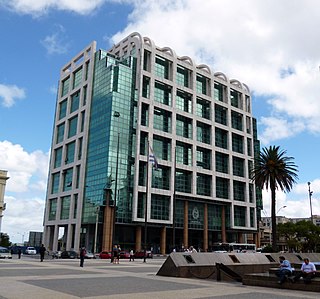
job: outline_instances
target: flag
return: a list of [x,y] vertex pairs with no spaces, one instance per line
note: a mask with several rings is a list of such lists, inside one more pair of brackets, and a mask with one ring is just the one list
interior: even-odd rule
[[151,162],[153,167],[154,167],[154,168],[156,171],[158,167],[158,163],[155,155],[151,147],[149,145],[149,162]]

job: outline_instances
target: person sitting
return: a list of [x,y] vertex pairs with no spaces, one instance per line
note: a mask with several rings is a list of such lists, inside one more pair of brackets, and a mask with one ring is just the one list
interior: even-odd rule
[[279,281],[278,282],[279,284],[283,284],[288,277],[292,275],[292,268],[290,262],[287,260],[286,260],[284,256],[280,256],[279,259],[280,263],[279,268],[276,272],[277,277],[279,277]]
[[301,272],[297,274],[294,278],[291,279],[292,282],[296,282],[301,277],[303,277],[304,283],[307,284],[311,283],[311,279],[315,277],[316,273],[316,268],[314,264],[309,261],[309,258],[304,258],[304,262],[301,267]]

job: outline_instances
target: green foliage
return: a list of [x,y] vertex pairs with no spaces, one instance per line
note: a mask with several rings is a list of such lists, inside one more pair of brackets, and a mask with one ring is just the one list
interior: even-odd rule
[[316,252],[320,252],[320,227],[316,226],[311,221],[307,221],[303,220],[296,223],[292,223],[290,222],[282,224],[278,224],[277,228],[279,236],[285,238],[289,249],[289,251]]
[[11,244],[9,236],[5,233],[1,233],[0,236],[0,246],[7,247],[11,246]]

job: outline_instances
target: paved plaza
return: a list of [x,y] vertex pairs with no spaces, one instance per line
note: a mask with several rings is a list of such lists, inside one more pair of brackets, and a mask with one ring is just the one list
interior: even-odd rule
[[0,260],[0,299],[11,299],[15,298],[34,299],[71,299],[80,298],[101,299],[105,298],[124,299],[132,298],[147,299],[167,298],[174,299],[194,299],[198,298],[207,299],[211,298],[232,299],[264,299],[277,298],[281,299],[298,298],[319,298],[319,294],[315,293],[256,287],[245,286],[240,283],[217,282],[212,280],[206,280],[164,277],[155,275],[165,259],[161,258],[148,259],[146,263],[136,259],[133,263],[126,260],[120,260],[120,264],[111,264],[109,260],[85,260],[84,268],[79,267],[79,260],[59,260],[47,259],[41,263],[38,257],[23,256],[20,260],[14,255],[13,260]]

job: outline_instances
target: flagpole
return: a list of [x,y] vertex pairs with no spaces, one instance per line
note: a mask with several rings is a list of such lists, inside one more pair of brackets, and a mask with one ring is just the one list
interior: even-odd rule
[[145,221],[144,226],[144,259],[143,261],[145,264],[146,260],[146,255],[147,237],[147,214],[148,208],[147,210],[148,202],[149,184],[149,162],[150,148],[149,141],[148,139],[147,146],[148,149],[147,154],[147,161],[146,180],[146,192],[144,210]]

